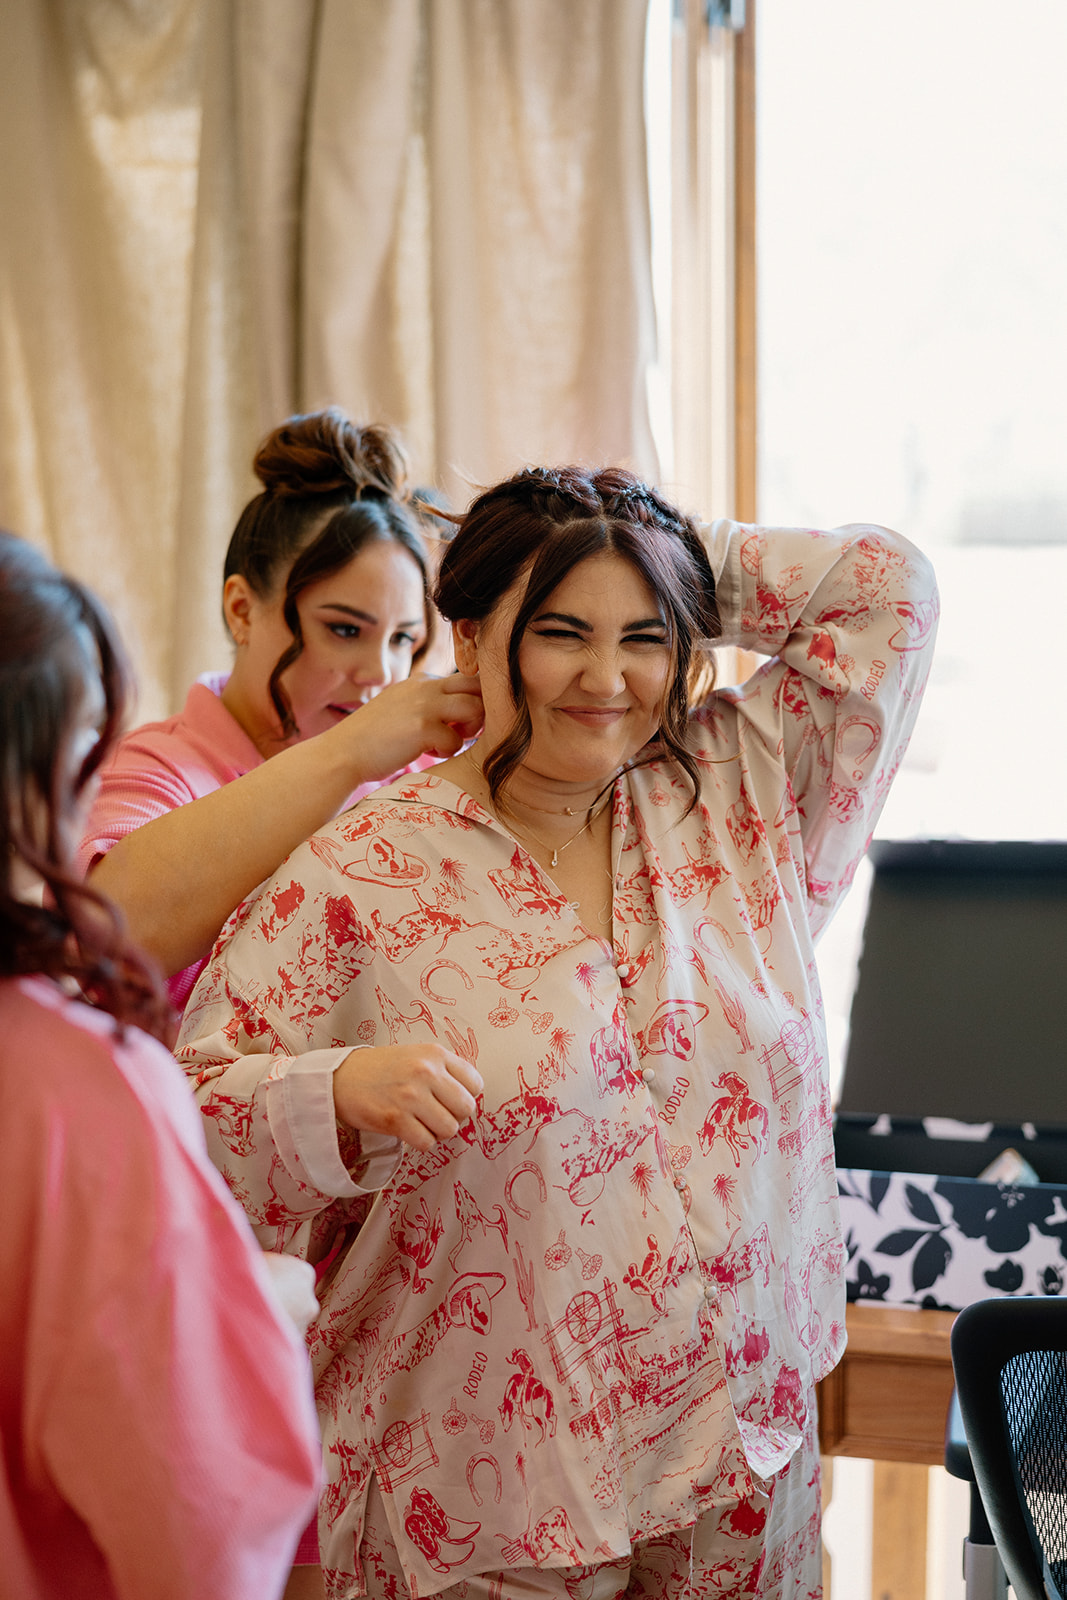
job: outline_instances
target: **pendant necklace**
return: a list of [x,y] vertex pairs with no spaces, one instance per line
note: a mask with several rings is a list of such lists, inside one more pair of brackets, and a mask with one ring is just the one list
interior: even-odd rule
[[[601,804],[572,836],[559,846],[549,845],[525,825],[519,824],[512,818],[512,826],[526,833],[543,851],[550,852],[550,868],[557,868],[559,855],[587,831],[599,817],[611,802],[613,796],[610,790]],[[559,811],[530,805],[526,802],[520,802],[530,809],[548,815],[561,816],[571,816],[575,814],[572,807],[566,806]],[[482,775],[469,748],[463,752],[463,758],[469,760],[472,766]]]
[[540,839],[534,832],[525,825],[516,824],[513,819],[513,826],[517,826],[531,838],[542,850],[551,852],[550,868],[555,869],[558,863],[558,857],[565,850],[592,826],[606,808],[607,802],[604,802],[569,839],[559,846],[553,846]]

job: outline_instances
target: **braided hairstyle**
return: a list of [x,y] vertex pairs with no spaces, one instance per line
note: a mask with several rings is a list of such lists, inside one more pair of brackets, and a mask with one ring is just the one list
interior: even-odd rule
[[532,729],[519,667],[519,651],[525,628],[565,576],[583,560],[606,552],[630,562],[655,596],[667,621],[673,663],[657,739],[631,763],[638,766],[666,754],[684,771],[693,789],[690,810],[699,796],[699,773],[686,739],[690,704],[710,686],[710,668],[695,648],[699,640],[720,633],[714,579],[696,525],[655,490],[623,468],[608,468],[593,472],[570,466],[554,469],[528,468],[478,496],[458,522],[458,532],[444,552],[435,591],[436,607],[448,621],[485,621],[512,586],[525,574],[527,586],[508,640],[509,682],[517,714],[511,731],[487,756],[483,769],[494,803],[529,747]]
[[369,543],[392,540],[409,553],[421,572],[428,634],[412,659],[418,662],[432,644],[433,613],[429,601],[430,571],[407,485],[407,456],[399,439],[386,425],[358,425],[336,406],[318,412],[294,416],[270,433],[256,452],[252,466],[264,489],[242,510],[227,550],[223,576],[242,575],[258,598],[266,601],[284,584],[282,612],[293,639],[273,668],[268,689],[286,739],[299,732],[281,677],[303,651],[304,643],[297,602],[303,589],[344,569]]
[[[134,1023],[168,1043],[173,1036],[173,1016],[158,974],[126,940],[115,908],[71,873],[71,857],[83,793],[115,741],[129,694],[128,668],[112,622],[95,596],[79,583],[54,569],[39,551],[14,535],[0,531],[0,976],[39,974],[57,980],[74,979],[86,1001],[114,1015],[120,1024]],[[74,743],[94,678],[103,688],[104,712],[97,742],[77,766]],[[23,899],[17,877],[22,862],[41,878],[47,891],[44,905]]]

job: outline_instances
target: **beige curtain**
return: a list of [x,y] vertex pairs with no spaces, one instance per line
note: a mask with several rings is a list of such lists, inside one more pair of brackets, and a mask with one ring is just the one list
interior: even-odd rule
[[95,4],[88,0],[5,0],[0,11],[0,388],[0,521],[44,546],[61,564],[96,585],[114,608],[155,701],[171,674],[175,599],[181,568],[176,525],[200,112],[200,6],[193,0],[152,0],[151,4]]
[[643,105],[645,0],[437,0],[426,6],[339,2],[325,7],[310,133],[301,382],[308,404],[339,393],[354,405],[407,420],[425,461],[457,498],[525,461],[624,458],[654,470],[643,373],[653,346]]
[[228,658],[217,614],[221,559],[236,512],[253,487],[248,464],[257,438],[290,411],[332,403],[398,424],[411,444],[418,476],[463,504],[473,488],[530,461],[620,460],[657,474],[645,389],[654,342],[643,108],[645,0],[140,0],[4,0],[0,29],[0,126],[9,158],[0,174],[0,517],[99,588],[117,611],[142,673],[144,715],[178,704],[192,676]]

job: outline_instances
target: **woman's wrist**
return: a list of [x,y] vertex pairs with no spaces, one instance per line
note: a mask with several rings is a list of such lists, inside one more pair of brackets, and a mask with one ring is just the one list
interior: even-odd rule
[[354,790],[378,776],[371,768],[353,728],[348,725],[357,712],[335,727],[326,730],[284,752],[281,758],[290,757],[293,765],[300,773],[301,784],[308,783],[320,798],[332,798],[334,802],[330,814],[337,810]]

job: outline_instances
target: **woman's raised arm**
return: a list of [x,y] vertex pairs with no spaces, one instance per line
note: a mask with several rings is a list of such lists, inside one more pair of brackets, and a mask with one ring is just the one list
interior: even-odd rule
[[932,658],[939,604],[932,567],[922,552],[902,536],[876,525],[852,524],[831,531],[763,528],[721,521],[706,530],[723,632],[722,641],[769,657],[740,688],[721,690],[703,714],[713,719],[716,706],[736,709],[738,738],[748,761],[769,757],[783,768],[789,786],[782,803],[796,816],[814,928],[819,927],[846,888],[867,845],[913,727]]

